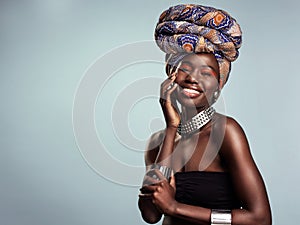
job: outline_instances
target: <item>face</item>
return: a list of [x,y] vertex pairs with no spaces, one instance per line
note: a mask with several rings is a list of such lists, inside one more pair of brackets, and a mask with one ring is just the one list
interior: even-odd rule
[[199,53],[195,54],[190,54],[184,57],[180,64],[178,66],[176,78],[175,82],[179,85],[176,91],[177,98],[181,105],[188,108],[192,107],[201,110],[208,107],[209,105],[213,104],[213,95],[215,91],[219,90],[219,66],[217,61],[214,55],[210,53]]

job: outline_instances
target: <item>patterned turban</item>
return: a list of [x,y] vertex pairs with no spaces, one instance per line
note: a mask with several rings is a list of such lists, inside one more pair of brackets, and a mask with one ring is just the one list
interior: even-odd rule
[[220,87],[222,88],[228,79],[232,61],[236,60],[239,54],[238,50],[241,46],[242,39],[240,27],[234,18],[233,18],[225,11],[210,7],[192,4],[184,4],[171,7],[161,14],[155,30],[155,40],[160,49],[166,53],[166,58],[167,68],[173,68],[186,54],[193,53],[209,52],[214,54],[219,65],[220,73]]

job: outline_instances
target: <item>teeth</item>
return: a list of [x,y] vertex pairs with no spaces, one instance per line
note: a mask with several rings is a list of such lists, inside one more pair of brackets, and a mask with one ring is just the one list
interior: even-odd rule
[[193,94],[199,94],[200,92],[196,90],[186,88],[182,89],[186,92]]

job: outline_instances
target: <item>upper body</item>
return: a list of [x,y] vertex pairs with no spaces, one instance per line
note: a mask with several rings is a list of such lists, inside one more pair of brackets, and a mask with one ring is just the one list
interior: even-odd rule
[[[208,144],[208,137],[212,129],[216,129],[218,121],[214,121],[214,124],[210,124],[202,131],[195,135],[198,140],[198,147],[194,150],[183,148],[178,149],[182,155],[187,154],[191,157],[182,169],[175,172],[170,184],[166,182],[161,183],[167,191],[155,192],[158,194],[150,201],[155,200],[155,205],[159,207],[159,212],[166,215],[163,224],[179,225],[196,224],[210,224],[210,210],[218,205],[218,202],[203,202],[207,204],[202,206],[196,206],[185,203],[180,199],[176,199],[176,187],[176,177],[184,176],[184,173],[192,173],[188,178],[192,182],[194,171],[204,171],[208,173],[212,173],[229,174],[229,178],[232,184],[230,192],[234,191],[234,197],[228,200],[233,202],[232,209],[232,224],[256,224],[258,225],[271,224],[271,214],[267,194],[263,180],[259,172],[251,155],[248,143],[244,133],[239,124],[232,118],[218,114],[214,117],[226,117],[225,134],[220,150],[209,165],[205,170],[199,170],[201,155],[205,152],[210,151],[214,153],[215,149],[205,149]],[[162,143],[165,135],[165,131],[161,131],[153,135],[149,142],[148,148],[145,155],[145,161],[147,165],[154,164],[161,145],[154,147],[155,144]],[[160,217],[149,218],[148,222],[157,222]],[[194,151],[193,156],[190,156],[189,151]],[[204,196],[211,193],[198,193]],[[199,183],[199,187],[205,185],[205,183]],[[218,183],[215,185],[226,185],[223,183]],[[193,179],[197,179],[197,174],[195,174]],[[206,196],[210,199],[215,196]],[[145,213],[149,212],[145,208]]]
[[[150,137],[145,154],[145,162],[147,170],[143,183],[139,200],[139,207],[144,220],[149,223],[157,223],[164,214],[163,225],[210,224],[211,213],[213,208],[231,209],[232,224],[247,225],[271,225],[271,211],[265,186],[261,175],[253,159],[245,133],[241,127],[235,119],[215,112],[208,123],[191,133],[179,135],[178,130],[179,124],[190,121],[196,115],[212,106],[217,99],[224,84],[221,74],[223,64],[219,62],[217,57],[213,52],[205,51],[195,53],[183,54],[165,81],[161,84],[160,103],[165,119],[166,125],[165,129],[154,134]],[[166,166],[171,167],[174,172],[170,179],[166,179],[158,170],[151,171],[150,166],[157,163]],[[156,173],[160,180],[153,179],[151,173]],[[179,109],[177,103],[181,104]]]

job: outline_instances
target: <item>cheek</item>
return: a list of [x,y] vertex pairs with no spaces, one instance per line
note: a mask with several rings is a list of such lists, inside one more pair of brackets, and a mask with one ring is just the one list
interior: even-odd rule
[[176,78],[174,82],[179,83],[183,81],[184,80],[184,76],[180,74],[178,74],[177,73]]
[[219,83],[217,79],[215,78],[209,78],[211,79],[207,79],[205,83],[204,82],[206,91],[210,92],[211,91],[216,91],[218,89],[219,85]]

